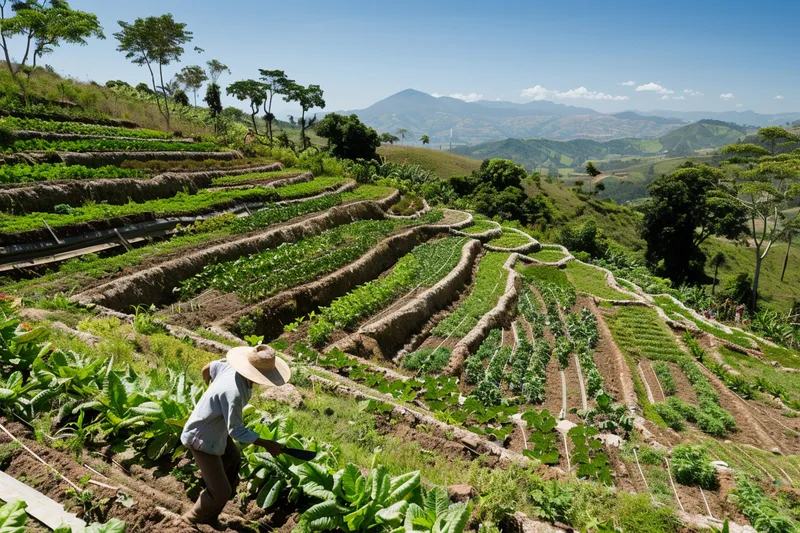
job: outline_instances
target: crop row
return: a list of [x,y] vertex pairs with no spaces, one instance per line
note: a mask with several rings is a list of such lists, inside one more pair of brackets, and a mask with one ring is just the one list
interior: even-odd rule
[[131,129],[73,122],[60,122],[26,118],[7,117],[0,120],[0,129],[34,131],[52,133],[88,135],[140,138],[145,139],[167,139],[175,137],[171,133],[157,130],[139,129]]
[[432,334],[444,337],[464,337],[476,326],[481,317],[490,311],[497,303],[505,289],[508,273],[503,267],[509,256],[507,253],[488,252],[480,262],[473,290],[457,309],[432,330]]
[[657,305],[662,308],[665,312],[674,316],[679,320],[687,320],[698,326],[701,330],[720,338],[746,348],[753,348],[751,338],[744,333],[733,330],[733,333],[729,333],[706,322],[698,319],[691,313],[674,302],[671,298],[663,296],[657,296],[653,298]]
[[699,409],[690,406],[673,397],[667,404],[658,404],[654,406],[663,419],[669,424],[669,420],[677,420],[683,418],[696,423],[701,430],[714,436],[721,437],[736,427],[734,417],[720,406],[718,394],[695,362],[679,348],[673,336],[660,321],[658,314],[653,309],[637,307],[622,307],[617,309],[616,315],[608,321],[619,347],[636,358],[646,358],[652,361],[662,361],[676,363],[691,383],[697,398]]
[[[162,367],[146,375],[139,374],[129,367],[112,367],[105,355],[61,351],[42,341],[50,333],[44,328],[32,329],[14,317],[7,316],[0,333],[4,348],[0,353],[0,383],[3,393],[0,397],[0,408],[5,414],[29,422],[39,415],[55,423],[45,431],[57,428],[64,435],[72,435],[80,447],[99,444],[117,449],[131,447],[138,459],[178,470],[178,460],[185,452],[178,436],[204,388],[188,379],[185,372]],[[392,509],[371,514],[348,530],[353,533],[370,531],[378,526],[397,525],[428,512],[451,533],[462,533],[471,511],[470,504],[449,505],[446,494],[423,488],[419,471],[408,472],[392,478],[385,467],[374,461],[370,474],[362,474],[356,465],[346,464],[341,471],[337,447],[300,436],[284,418],[267,420],[255,411],[245,413],[245,423],[262,438],[280,442],[283,446],[317,451],[317,455],[312,462],[302,462],[283,454],[275,458],[251,445],[244,448],[241,473],[247,497],[264,509],[270,508],[285,494],[299,509],[301,523],[310,530],[322,531],[344,525],[345,515],[365,509]],[[112,519],[107,526],[93,525],[86,531],[117,533],[124,531],[124,524]],[[418,524],[414,531],[432,533],[433,525]],[[6,519],[4,531],[21,531],[21,527],[9,529],[13,524]],[[443,503],[433,508],[425,502],[432,498]],[[1,302],[4,312],[9,311],[8,302]],[[12,511],[3,507],[0,513]]]
[[605,393],[604,380],[596,366],[593,355],[595,349],[600,340],[597,324],[597,319],[591,311],[585,307],[578,313],[572,313],[567,318],[567,329],[575,345],[575,352],[586,380],[586,386],[589,396],[593,398],[600,394]]
[[472,226],[469,227],[462,230],[464,233],[473,234],[477,234],[484,233],[491,230],[497,229],[497,224],[484,220],[475,220]]
[[[333,301],[329,307],[321,308],[309,330],[309,337],[313,344],[318,346],[327,342],[335,329],[350,329],[366,317],[373,314],[412,289],[434,285],[457,265],[460,258],[460,252],[466,239],[460,238],[447,238],[435,242],[421,244],[398,261],[393,270],[386,276],[367,283],[358,287],[346,295]],[[427,364],[422,364],[425,371],[435,371],[441,368],[432,368]]]
[[526,287],[521,294],[518,305],[519,314],[525,317],[525,320],[530,324],[534,339],[540,339],[544,334],[544,330],[547,324],[547,316],[541,312],[539,304],[539,298],[530,288]]
[[93,152],[169,152],[174,151],[197,152],[216,152],[221,150],[220,146],[210,142],[186,143],[169,142],[156,140],[116,139],[59,140],[55,141],[40,139],[16,140],[6,148],[6,153],[33,151]]
[[301,173],[306,172],[302,169],[290,168],[288,169],[277,170],[266,172],[261,172],[219,177],[213,178],[212,185],[216,186],[233,185],[245,184],[255,180],[268,180]]
[[257,187],[245,189],[215,190],[201,190],[194,194],[179,193],[172,197],[152,200],[140,203],[131,202],[127,204],[120,205],[98,204],[91,201],[80,207],[71,207],[67,205],[55,206],[56,213],[40,213],[36,212],[20,216],[0,214],[0,232],[12,234],[41,229],[43,218],[52,227],[59,227],[119,217],[148,214],[152,217],[173,216],[186,216],[209,211],[234,201],[243,202],[252,202],[259,201],[268,202],[301,197],[303,191],[319,192],[329,187],[332,180],[337,179],[344,182],[344,178],[319,178],[303,184],[308,186],[299,191],[295,185],[273,189],[269,189]]
[[376,245],[378,241],[397,229],[425,222],[437,215],[441,218],[441,211],[435,211],[418,221],[380,220],[356,221],[292,243],[285,243],[278,247],[232,261],[209,265],[196,275],[182,282],[179,293],[185,298],[204,290],[211,289],[237,294],[246,301],[255,301],[290,287],[310,281],[354,261]]
[[[513,432],[513,423],[510,417],[517,412],[516,406],[486,406],[471,397],[462,402],[460,389],[456,378],[440,376],[434,377],[429,375],[423,376],[422,380],[414,379],[405,380],[388,378],[384,374],[373,371],[369,365],[364,364],[336,349],[326,354],[322,354],[306,346],[298,345],[294,347],[297,360],[312,363],[324,368],[331,369],[383,394],[387,394],[398,400],[409,403],[420,402],[427,406],[439,420],[450,424],[461,425],[478,434],[492,436],[502,442]],[[369,409],[379,412],[387,412],[391,410],[391,405],[370,401]]]
[[134,178],[146,178],[147,174],[139,170],[122,168],[114,166],[105,166],[97,168],[90,168],[80,165],[67,166],[63,163],[47,164],[33,165],[24,164],[4,165],[0,166],[0,184],[12,184],[62,180],[105,179]]
[[500,348],[502,341],[502,331],[498,329],[493,329],[487,336],[481,344],[476,352],[468,357],[465,362],[465,376],[466,382],[470,385],[477,385],[483,377],[485,372],[485,362],[491,359]]
[[320,176],[310,181],[297,183],[277,188],[275,190],[281,200],[288,200],[310,196],[319,194],[331,188],[340,186],[347,182],[347,178],[340,177]]

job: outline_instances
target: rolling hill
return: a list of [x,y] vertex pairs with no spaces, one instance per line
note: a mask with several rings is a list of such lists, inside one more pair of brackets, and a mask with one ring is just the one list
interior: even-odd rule
[[396,163],[418,165],[442,178],[447,178],[457,175],[467,175],[479,169],[481,164],[479,160],[445,151],[426,148],[390,145],[384,145],[378,148],[378,154],[387,161]]
[[453,145],[469,145],[507,138],[547,137],[553,139],[567,140],[580,138],[601,141],[631,137],[652,137],[661,135],[679,127],[684,121],[657,117],[645,117],[632,113],[621,117],[602,114],[590,109],[543,101],[536,101],[525,104],[481,101],[470,103],[448,97],[436,97],[417,90],[407,89],[380,101],[365,109],[343,112],[349,114],[354,113],[365,123],[381,132],[395,133],[400,128],[410,131],[410,139],[417,139],[424,134],[429,135],[433,145],[449,145],[451,132]]
[[454,148],[453,152],[479,159],[484,159],[497,157],[510,159],[531,170],[543,168],[553,170],[564,168],[581,169],[588,160],[604,160],[661,155],[670,157],[687,156],[698,150],[718,148],[739,140],[745,137],[747,131],[741,126],[713,121],[700,121],[651,139],[640,139],[630,138],[601,142],[590,140],[580,140],[562,141],[547,139],[508,139],[472,146],[462,146]]

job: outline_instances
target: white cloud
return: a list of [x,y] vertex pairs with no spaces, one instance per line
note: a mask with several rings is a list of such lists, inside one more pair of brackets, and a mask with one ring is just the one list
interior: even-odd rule
[[730,100],[734,98],[734,95],[731,93],[724,93],[720,95],[720,98],[724,100]]
[[521,97],[533,100],[541,100],[546,99],[552,92],[537,84],[536,86],[522,90]]
[[448,96],[451,98],[458,99],[467,102],[475,102],[483,98],[483,94],[473,93],[462,94],[464,93],[454,93],[447,95],[436,93],[432,93],[432,96],[439,98],[443,96]]
[[628,81],[624,82],[618,83],[618,85],[623,86],[632,86],[636,85],[636,82],[634,81]]
[[681,96],[672,97],[672,100],[683,100],[687,99],[685,97],[681,95]]
[[742,104],[736,104],[737,109],[738,107],[742,107],[744,105]]
[[774,99],[779,100],[781,100],[785,98],[781,95],[776,95]]
[[619,96],[601,92],[588,90],[586,87],[580,87],[562,92],[555,90],[550,90],[538,85],[531,88],[524,89],[520,95],[524,98],[529,99],[534,101],[548,99],[573,99],[623,101],[628,100],[628,96]]
[[663,95],[661,98],[661,100],[668,100],[671,98],[667,95]]
[[651,82],[646,84],[638,86],[636,89],[637,92],[647,91],[656,92],[659,94],[673,94],[674,91],[666,88],[657,83]]
[[554,96],[560,99],[576,99],[599,100],[606,100],[621,101],[628,100],[628,96],[616,96],[601,92],[591,91],[584,87],[581,87],[564,92],[556,92]]
[[703,93],[700,92],[693,89],[685,89],[684,88],[683,93],[690,96],[703,96]]

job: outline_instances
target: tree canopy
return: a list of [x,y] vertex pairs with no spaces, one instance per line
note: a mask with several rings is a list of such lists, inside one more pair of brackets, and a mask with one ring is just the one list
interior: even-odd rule
[[301,130],[301,140],[302,148],[305,149],[310,145],[310,140],[306,135],[306,130],[314,125],[316,121],[316,116],[308,121],[305,117],[306,113],[313,108],[325,109],[326,103],[323,97],[323,92],[319,85],[312,84],[307,86],[303,86],[293,82],[286,90],[284,100],[288,102],[297,102],[300,106],[302,111],[299,123]]
[[187,89],[192,91],[194,99],[195,106],[197,102],[197,92],[205,81],[209,79],[208,75],[204,69],[198,65],[185,66],[175,78]]
[[357,115],[344,116],[335,113],[331,113],[324,117],[317,125],[315,131],[321,137],[328,139],[330,151],[334,156],[345,159],[373,159],[377,158],[376,149],[381,144],[377,132],[360,121]]
[[266,96],[266,90],[264,84],[255,80],[249,79],[235,82],[228,86],[226,90],[227,94],[236,98],[241,101],[248,101],[251,109],[251,116],[254,132],[258,135],[258,129],[256,121],[256,116],[265,100]]
[[731,199],[718,185],[724,174],[718,169],[704,165],[697,167],[682,168],[669,175],[662,176],[653,181],[648,188],[650,199],[643,208],[644,216],[642,230],[642,236],[647,244],[646,259],[656,270],[678,283],[702,280],[705,257],[699,245],[712,235],[735,239],[745,231],[744,222],[745,211],[739,203]]
[[271,141],[273,137],[273,131],[272,127],[275,116],[272,112],[272,102],[275,95],[282,95],[286,94],[287,90],[296,83],[287,77],[284,71],[280,70],[271,70],[259,69],[260,78],[264,86],[266,94],[264,103],[265,119],[267,123],[268,135]]
[[[179,60],[184,52],[184,45],[192,40],[192,32],[186,30],[186,24],[176,22],[171,14],[166,14],[158,17],[138,18],[132,23],[121,21],[117,22],[122,29],[113,35],[119,42],[117,50],[125,53],[125,57],[135,64],[147,66],[149,71],[158,106],[169,128],[170,122],[170,114],[164,80],[163,67]],[[163,106],[159,98],[154,69],[158,69],[163,100]]]

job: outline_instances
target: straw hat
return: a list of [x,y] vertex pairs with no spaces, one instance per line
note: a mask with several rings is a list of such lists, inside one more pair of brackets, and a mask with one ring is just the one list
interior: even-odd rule
[[275,350],[265,344],[254,347],[236,347],[228,351],[226,357],[228,363],[242,376],[259,385],[279,387],[289,382],[291,371],[287,363],[278,357]]

